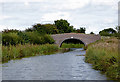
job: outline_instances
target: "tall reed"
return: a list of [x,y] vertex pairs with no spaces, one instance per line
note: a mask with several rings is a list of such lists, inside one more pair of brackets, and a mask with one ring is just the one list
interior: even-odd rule
[[39,45],[27,44],[23,45],[19,44],[15,46],[9,45],[11,46],[2,46],[2,62],[4,62],[8,61],[12,59],[16,59],[30,56],[44,55],[48,55],[56,52],[59,50],[58,46],[57,46],[53,44],[49,44]]
[[118,39],[114,38],[109,38],[107,39],[102,39],[102,40],[92,44],[88,46],[88,48],[86,52],[86,54],[85,61],[89,63],[93,64],[93,68],[99,70],[100,70],[104,73],[109,77],[113,78],[114,79],[120,79],[120,71],[119,67],[120,69],[119,65],[120,66],[118,62],[119,62],[120,58],[119,60],[118,53]]

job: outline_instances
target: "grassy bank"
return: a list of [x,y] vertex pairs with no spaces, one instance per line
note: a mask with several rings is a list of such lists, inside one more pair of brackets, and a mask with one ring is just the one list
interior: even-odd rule
[[2,62],[2,44],[0,44],[0,65]]
[[118,53],[118,39],[114,38],[106,38],[108,39],[103,39],[100,41],[94,43],[88,46],[86,53],[86,56],[85,61],[92,64],[94,69],[102,71],[104,73],[109,77],[115,79],[120,79],[120,67],[119,63],[118,63],[120,59],[119,60]]
[[76,44],[68,43],[70,44],[64,43],[63,43],[61,47],[62,48],[83,48],[84,46],[84,44]]
[[58,51],[59,50],[58,46],[57,46],[53,44],[36,45],[28,44],[23,45],[19,44],[20,45],[13,46],[9,45],[11,46],[2,46],[2,62],[6,62],[13,59],[19,59],[20,58],[32,56],[43,55],[43,54],[46,55],[52,54]]

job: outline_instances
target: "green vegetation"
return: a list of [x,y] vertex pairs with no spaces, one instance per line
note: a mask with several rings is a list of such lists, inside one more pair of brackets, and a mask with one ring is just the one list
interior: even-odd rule
[[103,39],[100,41],[98,41],[89,45],[87,49],[86,54],[85,61],[92,64],[94,69],[100,70],[104,73],[109,77],[113,78],[114,79],[120,79],[120,68],[119,61],[120,63],[119,59],[120,60],[118,56],[118,39],[116,38],[110,37],[112,38],[107,38]]
[[2,56],[1,54],[2,58],[2,62],[4,62],[8,61],[12,59],[16,59],[30,56],[34,56],[38,55],[49,54],[56,52],[59,50],[58,46],[54,45],[53,46],[54,40],[50,35],[44,34],[40,34],[40,33],[35,31],[31,32],[23,32],[15,30],[5,30],[2,34]]
[[25,31],[27,32],[31,32],[36,31],[41,34],[58,34],[58,30],[56,26],[53,24],[37,24],[33,25],[33,26],[34,27],[26,29]]
[[105,29],[99,32],[100,35],[103,36],[116,36],[117,32],[117,31],[112,28],[107,28],[109,29]]
[[52,54],[58,51],[59,50],[58,46],[57,46],[53,44],[52,44],[36,45],[38,44],[35,45],[31,44],[27,44],[23,45],[19,44],[15,46],[9,45],[11,46],[2,46],[2,62],[4,62],[8,61],[12,59],[17,59],[25,57],[34,56],[41,55]]
[[[67,22],[67,20],[60,19],[60,20],[53,21],[56,23],[54,24],[36,24],[32,26],[32,27],[25,30],[26,31],[21,31],[14,29],[8,30],[10,29],[5,29],[2,33],[2,61],[4,62],[8,61],[12,59],[16,59],[30,56],[34,56],[38,55],[47,54],[55,52],[62,49],[57,48],[59,47],[52,44],[55,42],[53,38],[49,35],[51,34],[66,33],[74,32],[76,30],[72,28],[74,27],[73,26],[69,26],[71,25]],[[67,50],[66,48],[65,51]]]
[[68,43],[63,43],[61,47],[62,48],[84,48],[84,44],[76,44],[70,43],[66,44]]
[[2,44],[2,33],[0,31],[0,44]]
[[36,44],[44,44],[49,43],[50,44],[54,43],[54,40],[50,37],[51,36],[46,34],[44,35],[40,34],[37,32],[21,32],[15,33],[10,32],[6,33],[3,33],[2,36],[2,44],[6,46],[11,45],[23,44],[27,43]]
[[92,32],[90,32],[90,34],[95,34]]
[[54,21],[57,28],[60,34],[61,33],[69,33],[74,31],[73,26],[70,26],[70,23],[67,22],[69,21],[61,19],[59,20]]
[[118,26],[115,28],[117,31],[117,32],[115,36],[116,38],[117,36],[120,40],[120,26]]
[[82,27],[79,28],[81,29],[77,29],[76,32],[79,33],[84,33],[85,35],[86,28]]
[[[25,32],[37,32],[41,34],[53,34],[66,33],[73,33],[71,32],[78,33],[85,33],[86,29],[84,27],[80,27],[80,29],[75,30],[77,29],[73,28],[72,24],[71,26],[70,24],[67,20],[59,19],[61,20],[56,20],[55,19],[54,24],[39,24],[39,23],[34,25],[30,28],[26,29]],[[17,32],[17,30],[13,31],[15,30],[11,30],[10,32]]]
[[2,44],[0,44],[0,65],[2,62]]
[[[66,20],[61,19],[59,20],[54,21],[54,24],[36,24],[29,28],[24,31],[21,31],[14,29],[11,30],[7,29],[0,33],[0,51],[1,49],[0,57],[2,56],[1,60],[0,61],[4,61],[2,62],[8,61],[12,59],[22,58],[24,57],[40,55],[46,54],[50,54],[58,51],[59,50],[58,46],[52,44],[55,42],[53,38],[50,36],[51,34],[68,33],[74,32],[75,33],[85,33],[86,29],[87,28],[81,27],[77,30]],[[118,73],[118,56],[117,58],[118,52],[117,47],[118,43],[116,39],[112,39],[108,41],[106,39],[96,43],[89,46],[86,54],[86,62],[92,63],[95,69],[97,69],[101,70],[107,74],[109,76],[113,78],[120,78],[120,75],[118,75],[119,71]],[[111,28],[105,29],[99,32],[101,36],[114,36],[119,37],[120,35],[120,26],[118,26],[115,30]],[[82,48],[87,49],[86,45],[84,48],[84,44],[69,44],[63,43],[62,46],[62,48]],[[92,31],[90,34],[94,34]]]

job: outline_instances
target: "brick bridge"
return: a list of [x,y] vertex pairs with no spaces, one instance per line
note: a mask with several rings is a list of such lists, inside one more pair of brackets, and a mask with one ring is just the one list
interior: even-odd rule
[[74,33],[65,33],[63,34],[57,34],[51,35],[54,40],[55,40],[55,44],[56,44],[61,47],[62,43],[68,40],[74,40],[82,42],[86,47],[87,45],[101,39],[101,36],[100,35],[88,34]]

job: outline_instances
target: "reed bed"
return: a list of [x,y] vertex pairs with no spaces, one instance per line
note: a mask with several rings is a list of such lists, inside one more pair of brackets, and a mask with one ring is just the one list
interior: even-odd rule
[[89,45],[87,49],[86,54],[85,61],[92,64],[94,69],[102,71],[104,73],[109,77],[113,79],[120,79],[120,64],[119,66],[120,59],[118,53],[118,46],[119,42],[117,38],[112,38],[114,37],[110,38],[103,39],[94,43]]
[[11,46],[2,46],[2,62],[6,62],[13,59],[19,59],[25,57],[33,56],[42,55],[47,55],[52,54],[58,51],[59,50],[58,46],[57,46],[53,44],[49,44],[39,45],[27,44],[23,45],[19,44],[15,46],[9,45]]

